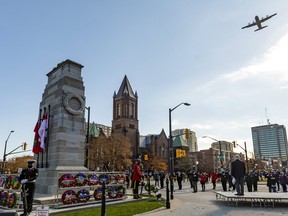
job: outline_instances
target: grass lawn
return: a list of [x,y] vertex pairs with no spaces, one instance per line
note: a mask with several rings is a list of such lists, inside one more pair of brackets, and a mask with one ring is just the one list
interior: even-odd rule
[[[112,205],[106,205],[106,215],[109,216],[131,216],[145,212],[151,211],[158,208],[165,206],[165,202],[156,200],[156,197],[150,197],[149,199],[145,200],[141,200],[134,202],[130,202],[122,204]],[[93,209],[86,209],[71,211],[64,213],[60,213],[54,214],[52,215],[61,216],[88,216],[86,215],[96,216],[101,215],[101,206]]]

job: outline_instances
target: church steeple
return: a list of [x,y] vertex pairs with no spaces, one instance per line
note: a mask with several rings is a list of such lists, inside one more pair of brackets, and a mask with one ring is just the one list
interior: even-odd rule
[[113,112],[112,129],[112,133],[117,134],[121,134],[129,139],[131,144],[131,149],[133,152],[133,157],[136,157],[139,151],[139,142],[138,119],[138,97],[137,92],[134,93],[129,81],[126,75],[125,75],[117,94],[114,91],[113,100]]
[[132,98],[137,98],[137,92],[135,95],[132,88],[126,75],[125,75],[121,85],[116,96],[114,97],[116,98],[120,98],[124,96],[128,96],[127,95]]

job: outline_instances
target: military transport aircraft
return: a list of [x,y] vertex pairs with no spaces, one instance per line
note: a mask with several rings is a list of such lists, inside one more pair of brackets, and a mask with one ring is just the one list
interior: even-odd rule
[[255,16],[255,21],[252,21],[254,22],[250,24],[250,23],[246,26],[242,27],[242,29],[251,27],[257,25],[258,27],[258,29],[254,30],[255,32],[265,28],[269,25],[263,26],[262,27],[261,23],[264,22],[269,19],[278,14],[276,12],[275,14],[268,16],[268,15],[264,18],[263,18],[260,20],[258,16]]

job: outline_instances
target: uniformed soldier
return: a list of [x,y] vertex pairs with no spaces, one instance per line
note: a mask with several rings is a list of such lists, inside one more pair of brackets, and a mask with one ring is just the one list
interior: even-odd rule
[[276,177],[274,170],[272,170],[267,176],[267,185],[269,188],[269,192],[276,192],[276,186],[277,182]]
[[220,177],[223,191],[227,191],[227,187],[228,177],[228,172],[224,171],[223,171],[217,175]]
[[36,179],[38,176],[38,169],[33,167],[33,165],[35,162],[35,160],[28,160],[27,163],[28,163],[28,167],[24,169],[23,169],[20,175],[19,180],[21,182],[22,186],[22,192],[24,196],[26,193],[26,197],[23,197],[24,203],[23,201],[24,209],[24,213],[20,215],[23,216],[25,216],[31,213],[33,205],[34,194],[35,190],[35,183]]
[[253,178],[254,178],[253,173],[251,170],[250,172],[248,172],[245,178],[245,181],[247,186],[248,192],[252,192]]
[[253,187],[255,193],[258,189],[259,174],[257,170],[255,172],[254,170],[253,177]]

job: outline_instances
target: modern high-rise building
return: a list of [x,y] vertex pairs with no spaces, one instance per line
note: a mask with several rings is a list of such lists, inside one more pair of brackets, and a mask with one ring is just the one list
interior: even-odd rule
[[252,132],[253,145],[254,151],[255,159],[279,159],[286,164],[288,152],[287,145],[287,138],[286,129],[284,125],[273,124],[269,124],[267,125],[257,126],[251,128]]

